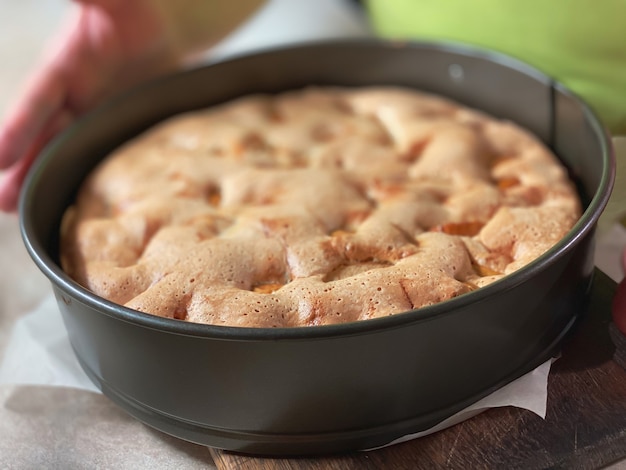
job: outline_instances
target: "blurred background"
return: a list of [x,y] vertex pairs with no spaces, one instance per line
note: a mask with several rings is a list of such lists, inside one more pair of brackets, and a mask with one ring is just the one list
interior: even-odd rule
[[[209,461],[207,450],[164,438],[159,434],[149,431],[120,413],[103,397],[85,392],[37,387],[0,386],[0,468],[77,468],[89,461],[94,465],[89,468],[133,468],[127,465],[139,449],[143,452],[154,448],[154,455],[144,455],[144,468],[150,468],[151,463],[167,460],[171,469],[182,463],[187,468],[205,468]],[[351,0],[270,0],[257,16],[206,55],[207,61],[221,59],[233,54],[294,42],[321,38],[371,36],[367,21]],[[0,0],[0,119],[11,105],[37,64],[42,53],[75,5],[71,0]],[[16,215],[0,213],[0,361],[10,338],[15,321],[41,303],[51,293],[48,283],[31,261],[22,244]],[[626,180],[620,170],[612,200],[602,219],[597,263],[616,280],[622,278],[618,258],[626,239],[623,228],[616,222],[626,208]],[[626,138],[615,138],[619,162],[626,162]],[[95,431],[87,431],[95,422],[101,423]]]

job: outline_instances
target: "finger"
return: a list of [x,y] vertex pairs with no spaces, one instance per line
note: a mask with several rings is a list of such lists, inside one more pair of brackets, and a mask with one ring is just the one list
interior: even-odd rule
[[49,41],[42,53],[40,63],[37,70],[26,83],[24,89],[19,92],[17,98],[0,124],[0,169],[5,169],[11,166],[26,154],[33,141],[49,127],[54,117],[63,107],[67,98],[67,81],[65,77],[63,63],[63,54],[71,44],[71,38],[81,12],[76,8],[72,8],[69,12],[57,34]]
[[4,173],[3,177],[0,181],[0,211],[7,212],[12,212],[16,210],[21,188],[28,171],[37,157],[48,142],[63,129],[67,127],[74,119],[73,115],[67,111],[63,111],[58,113],[40,136],[33,143],[27,151],[22,159],[19,160]]
[[16,164],[8,170],[3,176],[2,180],[0,182],[0,211],[5,212],[13,212],[17,209],[17,205],[21,183],[23,179],[21,164]]
[[25,155],[32,143],[41,132],[50,126],[55,115],[62,107],[66,96],[65,89],[60,70],[51,63],[44,67],[38,76],[29,86],[21,99],[14,106],[7,116],[0,129],[0,169],[8,168]]

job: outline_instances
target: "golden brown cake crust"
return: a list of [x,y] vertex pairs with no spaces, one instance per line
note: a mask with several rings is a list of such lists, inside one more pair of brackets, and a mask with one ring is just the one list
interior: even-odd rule
[[525,130],[441,98],[406,89],[381,87],[373,88],[311,88],[270,96],[250,96],[209,109],[172,117],[118,149],[86,179],[75,204],[66,213],[62,229],[61,256],[63,268],[81,284],[104,298],[153,315],[221,325],[263,327],[286,327],[340,323],[386,316],[446,300],[490,283],[536,259],[569,231],[580,215],[580,201],[565,169],[551,152]]

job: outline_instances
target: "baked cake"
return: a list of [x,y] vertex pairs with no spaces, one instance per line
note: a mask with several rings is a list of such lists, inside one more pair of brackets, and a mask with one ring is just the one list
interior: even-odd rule
[[64,218],[61,237],[61,264],[70,276],[97,295],[139,311],[170,318],[210,324],[253,327],[290,327],[341,323],[387,316],[444,301],[485,286],[523,267],[549,249],[569,231],[581,214],[580,200],[566,170],[544,145],[525,130],[442,98],[408,89],[385,87],[353,88],[319,87],[268,95],[247,96],[212,108],[176,116],[156,126],[116,150],[90,174]]

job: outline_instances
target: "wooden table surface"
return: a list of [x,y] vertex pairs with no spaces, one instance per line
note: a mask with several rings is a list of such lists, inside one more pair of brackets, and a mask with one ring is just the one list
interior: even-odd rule
[[[211,451],[218,469],[378,469],[385,468],[402,469],[465,468],[530,469],[561,468],[593,469],[603,467],[626,458],[626,371],[615,362],[615,345],[611,339],[610,304],[616,283],[598,271],[594,282],[592,298],[588,312],[573,334],[564,344],[562,356],[553,366],[549,378],[547,415],[545,421],[530,411],[510,407],[491,409],[473,418],[438,433],[408,442],[373,451],[326,457],[277,459],[261,458],[216,450]],[[626,347],[617,351],[626,352]]]

